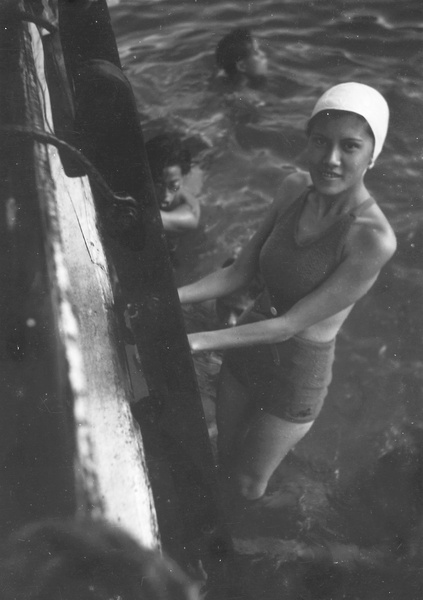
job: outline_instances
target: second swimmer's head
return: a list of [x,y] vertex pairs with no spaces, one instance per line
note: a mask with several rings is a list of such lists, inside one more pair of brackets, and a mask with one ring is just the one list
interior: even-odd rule
[[183,177],[191,170],[191,156],[189,151],[185,148],[179,135],[175,133],[160,134],[148,141],[145,145],[152,177],[155,186],[156,194],[159,205],[162,210],[172,210],[177,202],[178,196],[182,185]]
[[262,79],[267,76],[268,68],[267,56],[260,47],[259,43],[248,28],[241,27],[233,30],[223,37],[218,44],[216,50],[216,61],[219,68],[224,70],[228,77],[233,78],[243,75],[252,81]]

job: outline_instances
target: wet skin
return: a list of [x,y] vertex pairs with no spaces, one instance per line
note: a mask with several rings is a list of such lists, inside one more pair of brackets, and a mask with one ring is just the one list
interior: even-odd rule
[[171,165],[163,169],[161,180],[155,182],[156,195],[160,208],[162,221],[165,231],[177,234],[183,233],[198,228],[200,217],[200,205],[199,200],[183,187],[184,179],[180,165]]

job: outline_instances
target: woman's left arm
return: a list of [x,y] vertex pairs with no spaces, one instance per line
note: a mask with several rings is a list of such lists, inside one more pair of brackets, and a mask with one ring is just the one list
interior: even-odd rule
[[285,320],[285,326],[289,337],[306,329],[337,314],[353,305],[368,292],[375,282],[382,268],[392,256],[396,249],[396,239],[391,227],[382,232],[369,227],[360,227],[348,242],[344,259],[328,279],[312,292],[299,301],[281,318]]
[[190,230],[194,230],[198,227],[200,219],[200,204],[199,199],[187,192],[182,193],[182,201],[180,205],[174,209],[169,211],[161,211],[161,216],[164,229],[169,232],[178,233],[183,233]]
[[190,334],[189,338],[192,351],[222,349],[281,342],[326,319],[350,307],[368,292],[376,280],[381,269],[394,253],[396,248],[395,236],[390,229],[383,232],[377,231],[369,227],[361,227],[349,241],[345,257],[331,276],[312,292],[300,300],[285,314],[275,318],[231,328],[231,329]]

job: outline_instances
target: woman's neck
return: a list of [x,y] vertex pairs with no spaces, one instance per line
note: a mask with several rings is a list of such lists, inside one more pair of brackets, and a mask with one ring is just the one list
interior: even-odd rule
[[348,213],[356,208],[369,197],[369,193],[364,184],[360,189],[352,192],[348,190],[344,193],[337,195],[327,195],[319,193],[316,189],[312,190],[310,201],[314,204],[316,212],[319,216],[324,217],[327,215],[339,215]]

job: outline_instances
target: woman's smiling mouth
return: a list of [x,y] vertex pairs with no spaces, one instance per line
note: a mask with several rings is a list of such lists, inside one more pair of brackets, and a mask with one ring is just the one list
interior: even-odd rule
[[324,179],[335,179],[341,177],[341,175],[332,171],[323,170],[325,171],[320,171],[320,176]]

